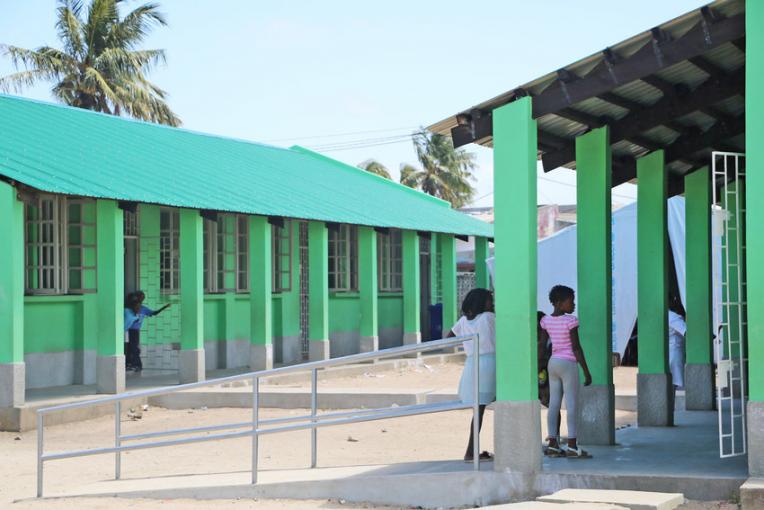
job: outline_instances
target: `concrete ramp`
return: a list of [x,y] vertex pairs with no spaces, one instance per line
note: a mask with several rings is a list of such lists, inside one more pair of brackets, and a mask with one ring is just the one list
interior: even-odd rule
[[592,504],[601,503],[622,506],[630,510],[673,510],[684,503],[684,494],[676,493],[648,492],[640,491],[616,490],[574,489],[564,489],[550,495],[539,497],[537,501],[552,503],[569,503]]

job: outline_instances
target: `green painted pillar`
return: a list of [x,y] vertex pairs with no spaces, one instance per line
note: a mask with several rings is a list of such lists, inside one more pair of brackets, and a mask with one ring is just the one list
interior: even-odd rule
[[438,237],[441,260],[441,276],[443,312],[443,330],[444,334],[455,324],[459,316],[458,312],[460,304],[458,302],[456,264],[456,247],[455,239],[453,235],[440,234]]
[[272,227],[267,218],[262,216],[251,216],[249,221],[250,293],[250,319],[251,323],[250,334],[250,369],[255,370],[265,370],[273,368],[272,291],[273,274],[272,269]]
[[751,226],[751,231],[747,237],[746,255],[747,273],[748,382],[749,398],[747,418],[748,426],[748,456],[750,476],[764,477],[764,238],[761,234],[761,227],[764,223],[764,171],[764,96],[761,92],[764,88],[764,2],[756,0],[746,0],[746,63],[745,67],[746,79],[745,111],[746,161],[747,226]]
[[330,355],[329,324],[328,317],[329,296],[328,289],[328,231],[325,222],[311,221],[308,226],[309,276],[309,361],[329,359]]
[[686,410],[714,410],[714,380],[712,337],[713,323],[712,317],[711,206],[711,179],[708,166],[685,176],[685,183],[686,307],[687,317],[685,384]]
[[97,264],[97,306],[98,328],[96,375],[97,391],[101,393],[119,393],[125,390],[124,323],[124,263],[123,214],[116,201],[106,200],[97,200],[96,206]]
[[203,220],[198,210],[190,209],[180,209],[180,230],[179,234],[180,252],[180,298],[181,350],[179,354],[179,368],[181,384],[205,380],[205,355],[203,339]]
[[360,332],[360,352],[371,352],[379,350],[378,297],[378,280],[377,233],[372,227],[360,226],[358,230],[359,242],[359,286],[361,313]]
[[481,288],[490,289],[490,278],[486,261],[489,256],[489,249],[488,238],[477,236],[474,239],[474,244],[475,248],[474,252],[475,262],[475,284],[476,288]]
[[673,426],[674,392],[668,365],[668,334],[667,303],[668,293],[667,260],[668,239],[667,230],[667,175],[665,169],[663,150],[659,150],[637,160],[638,195],[637,229],[638,253],[638,326],[639,330],[638,421],[639,426]]
[[404,335],[403,345],[417,344],[421,342],[420,311],[421,304],[420,285],[420,272],[419,239],[416,231],[406,230],[402,232],[402,266],[403,316]]
[[537,137],[537,126],[532,117],[532,99],[528,97],[514,101],[493,111],[495,224],[495,256],[496,366],[497,399],[494,416],[495,470],[534,473],[541,470],[541,433],[537,378]]
[[580,340],[592,375],[592,386],[581,387],[578,438],[583,444],[610,445],[615,444],[615,400],[612,376],[612,250],[611,185],[612,179],[609,128],[603,127],[576,138],[577,212],[577,295]]
[[24,328],[24,206],[17,198],[16,189],[10,184],[0,180],[0,257],[0,408],[24,406],[25,398]]

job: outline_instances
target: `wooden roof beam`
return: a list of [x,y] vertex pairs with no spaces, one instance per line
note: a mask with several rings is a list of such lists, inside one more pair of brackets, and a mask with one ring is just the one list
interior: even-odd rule
[[[710,148],[744,132],[745,126],[745,119],[742,115],[730,123],[719,122],[701,134],[679,138],[675,142],[664,148],[666,165],[676,161],[686,159],[704,149]],[[613,158],[612,166],[613,170],[612,182],[614,186],[627,182],[636,177],[636,158],[625,158],[619,159]]]
[[[710,24],[703,16],[697,24],[680,37],[660,44],[660,58],[657,58],[652,44],[648,44],[629,57],[621,59],[608,50],[604,51],[602,61],[586,76],[569,81],[559,79],[533,98],[533,117],[537,118],[569,107],[583,100],[610,92],[617,87],[643,78],[682,61],[702,55],[709,51],[726,43],[738,40],[744,37],[745,25],[744,15],[740,14]],[[485,116],[480,119],[473,119],[452,129],[452,135],[456,148],[483,138],[472,136],[474,132],[492,133],[492,127]],[[477,124],[489,124],[479,128]]]
[[[744,71],[740,70],[728,75],[710,78],[690,93],[679,95],[676,90],[670,94],[666,95],[652,106],[633,112],[610,124],[611,144],[640,134],[659,125],[665,125],[682,134],[688,129],[675,123],[675,119],[738,94],[744,93]],[[575,160],[575,140],[556,152],[545,153],[542,158],[545,170],[550,170],[562,166]]]

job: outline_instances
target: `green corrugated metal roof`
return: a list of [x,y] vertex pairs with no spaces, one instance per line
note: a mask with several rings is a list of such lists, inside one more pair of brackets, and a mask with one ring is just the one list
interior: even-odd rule
[[0,174],[37,189],[47,192],[203,209],[467,235],[493,236],[493,226],[452,209],[443,201],[299,147],[287,149],[135,121],[53,104],[0,95]]

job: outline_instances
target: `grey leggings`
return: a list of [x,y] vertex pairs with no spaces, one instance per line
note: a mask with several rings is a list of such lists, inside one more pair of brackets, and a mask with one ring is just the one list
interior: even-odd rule
[[547,417],[548,425],[548,436],[552,438],[556,437],[559,429],[558,417],[561,408],[563,393],[565,397],[567,415],[568,439],[576,439],[576,413],[577,397],[579,386],[579,372],[577,362],[563,359],[551,358],[548,364],[548,373],[550,389],[550,398]]

